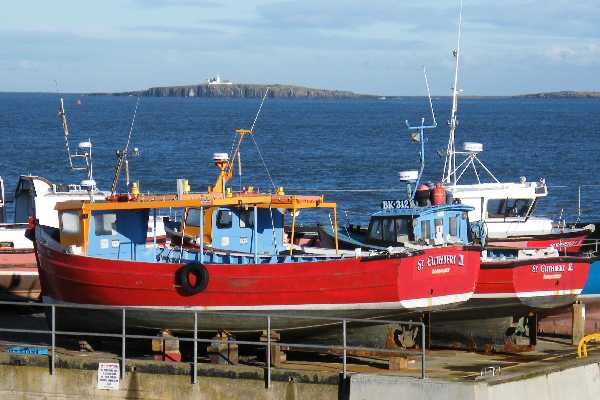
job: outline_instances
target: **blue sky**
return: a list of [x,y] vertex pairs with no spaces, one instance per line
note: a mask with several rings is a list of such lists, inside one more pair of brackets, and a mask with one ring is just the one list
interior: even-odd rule
[[[0,91],[54,91],[56,79],[62,91],[78,92],[131,90],[155,86],[199,83],[214,74],[241,83],[283,83],[388,95],[424,95],[422,64],[427,66],[433,94],[449,94],[452,77],[452,49],[456,46],[457,0],[435,0],[406,1],[396,0],[148,0],[56,1],[21,0],[4,4],[0,19]],[[480,1],[464,0],[461,87],[466,95],[502,95],[555,90],[600,90],[600,3],[596,0],[526,0]]]

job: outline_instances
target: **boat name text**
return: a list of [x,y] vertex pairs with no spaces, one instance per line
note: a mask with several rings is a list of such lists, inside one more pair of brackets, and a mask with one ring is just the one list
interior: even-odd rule
[[571,240],[573,241],[558,242],[551,244],[552,247],[557,249],[562,248],[572,247],[579,246],[582,244],[582,240]]
[[429,256],[426,258],[419,259],[417,263],[417,270],[421,271],[425,267],[433,267],[441,265],[455,265],[464,266],[464,255],[460,254],[461,255],[445,255]]
[[572,262],[567,264],[536,264],[532,265],[531,269],[533,273],[539,272],[543,273],[564,272],[570,272],[574,270]]

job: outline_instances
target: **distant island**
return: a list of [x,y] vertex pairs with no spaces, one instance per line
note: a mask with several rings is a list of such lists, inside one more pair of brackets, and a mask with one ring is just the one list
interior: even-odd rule
[[245,98],[259,98],[263,96],[267,88],[269,88],[269,97],[290,98],[330,98],[341,99],[376,98],[379,96],[360,94],[348,91],[320,89],[291,85],[287,85],[275,84],[271,85],[263,84],[242,84],[226,82],[218,84],[209,83],[179,86],[175,86],[153,87],[145,90],[121,92],[109,93],[91,93],[91,95],[137,96],[164,97],[222,97]]
[[600,97],[600,92],[594,91],[559,91],[555,92],[547,92],[528,94],[518,95],[512,97],[527,98],[593,98]]

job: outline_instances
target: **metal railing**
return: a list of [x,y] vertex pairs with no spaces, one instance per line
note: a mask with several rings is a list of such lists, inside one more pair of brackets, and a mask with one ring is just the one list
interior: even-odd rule
[[[56,372],[56,336],[112,338],[121,340],[120,369],[121,380],[125,378],[127,362],[127,339],[159,340],[163,342],[167,340],[176,340],[193,343],[192,378],[192,383],[196,384],[198,380],[198,343],[213,344],[215,339],[207,339],[198,337],[198,318],[204,316],[235,316],[241,318],[264,318],[267,337],[266,341],[257,341],[228,339],[226,343],[230,344],[266,347],[266,387],[271,388],[271,371],[273,367],[271,360],[271,350],[273,346],[280,346],[289,349],[293,349],[328,352],[341,353],[342,357],[342,372],[344,379],[348,376],[348,352],[362,352],[395,355],[402,354],[420,358],[421,362],[420,371],[420,378],[425,378],[425,326],[423,322],[375,319],[365,319],[321,317],[303,315],[230,312],[216,312],[176,309],[106,306],[75,304],[53,304],[22,302],[0,301],[0,306],[37,307],[50,310],[50,315],[46,315],[51,329],[21,329],[0,327],[0,332],[51,335],[50,364],[49,373],[53,376]],[[420,330],[421,341],[419,350],[395,349],[361,346],[349,346],[347,342],[349,324],[412,326]],[[316,322],[321,320],[329,329],[338,324],[342,328],[342,345],[332,345],[284,342],[277,341],[274,345],[271,339],[271,335],[278,330],[272,328],[272,321],[279,318],[308,320]],[[157,336],[133,334],[127,334],[127,314],[135,311],[154,312],[184,313],[193,315],[193,337],[177,336]],[[57,309],[73,309],[101,311],[121,312],[121,333],[111,333],[56,330]],[[216,330],[202,330],[202,332],[212,331],[216,332]]]

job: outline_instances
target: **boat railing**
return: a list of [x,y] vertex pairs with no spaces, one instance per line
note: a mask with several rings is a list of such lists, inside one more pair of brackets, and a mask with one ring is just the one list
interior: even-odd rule
[[[177,340],[193,344],[193,355],[191,364],[192,384],[198,383],[198,345],[202,343],[210,345],[216,342],[214,338],[199,337],[199,334],[206,334],[208,330],[198,328],[199,319],[208,317],[215,318],[236,316],[240,321],[251,318],[264,318],[263,336],[267,339],[259,341],[228,339],[227,344],[243,345],[265,348],[265,387],[270,388],[273,365],[271,353],[276,345],[289,350],[308,351],[342,357],[340,374],[346,379],[351,372],[348,371],[348,358],[354,355],[358,358],[385,358],[400,357],[421,359],[420,368],[417,376],[424,380],[426,374],[425,343],[426,332],[424,322],[377,319],[340,318],[278,313],[265,313],[218,311],[200,311],[186,308],[176,309],[74,304],[55,304],[24,302],[0,301],[0,307],[18,307],[31,310],[37,308],[42,309],[46,314],[46,319],[49,329],[39,329],[4,327],[0,321],[0,333],[8,333],[42,335],[50,335],[49,368],[49,375],[55,375],[57,362],[57,337],[70,337],[106,339],[119,339],[121,343],[120,355],[116,355],[120,365],[120,377],[124,380],[127,369],[127,340],[159,340],[163,345],[166,340]],[[187,313],[193,321],[193,329],[188,330],[188,336],[176,336],[172,335],[156,336],[127,333],[128,317],[137,311],[146,313],[150,312]],[[273,334],[281,329],[274,328],[280,319],[314,321],[315,326],[327,326],[329,332],[334,332],[336,328],[340,330],[341,344],[323,344],[273,341]],[[121,329],[119,333],[108,333],[104,330],[100,331],[74,331],[57,329],[57,310],[97,311],[107,311],[120,313],[120,325]],[[413,340],[420,334],[420,340],[414,341],[414,349],[403,348],[395,344],[390,346],[388,337],[384,348],[371,345],[353,345],[348,343],[349,329],[361,324],[372,326],[384,326],[409,327]],[[18,345],[47,348],[48,346],[19,342]],[[324,339],[321,342],[332,342]]]

